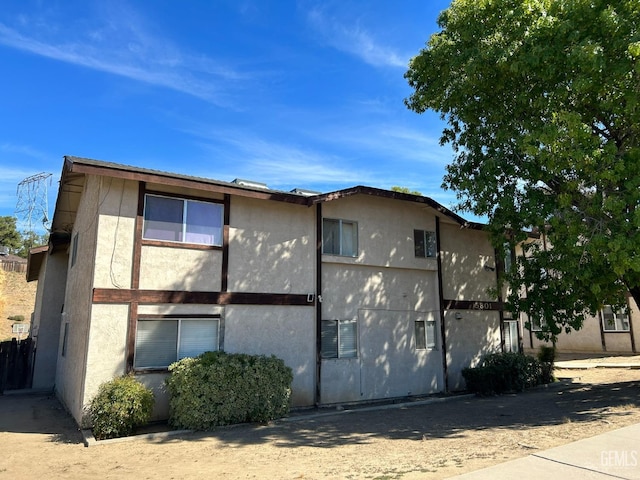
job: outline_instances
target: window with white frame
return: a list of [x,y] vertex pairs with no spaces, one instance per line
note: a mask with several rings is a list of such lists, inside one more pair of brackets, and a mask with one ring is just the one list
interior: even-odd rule
[[137,323],[134,360],[134,368],[164,368],[176,361],[186,357],[195,357],[204,352],[218,350],[219,340],[219,318],[175,318],[168,317],[150,319],[140,318]]
[[219,203],[185,199],[151,194],[145,196],[143,239],[217,246],[222,246],[223,214],[223,205]]
[[529,318],[529,327],[530,331],[534,332],[538,332],[542,331],[542,319],[539,317],[532,317],[534,318]]
[[416,350],[431,350],[436,348],[436,322],[432,320],[416,320],[414,324],[415,328]]
[[322,320],[321,329],[321,354],[322,358],[353,358],[357,357],[357,324],[356,320]]
[[605,305],[602,311],[603,330],[606,332],[628,332],[630,329],[630,324],[628,314],[622,310],[614,311],[611,305]]
[[357,222],[338,219],[325,219],[323,221],[323,253],[328,254],[356,257],[358,254],[358,227]]
[[436,237],[435,232],[415,229],[414,232],[414,238],[415,256],[418,257],[425,258],[436,257]]

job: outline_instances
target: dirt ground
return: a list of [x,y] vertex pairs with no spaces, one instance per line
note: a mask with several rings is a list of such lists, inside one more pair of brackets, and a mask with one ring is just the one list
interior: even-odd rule
[[0,396],[0,479],[62,478],[69,479],[99,478],[174,479],[220,478],[241,479],[423,479],[444,478],[471,471],[635,423],[640,422],[640,369],[614,368],[556,371],[558,377],[574,377],[573,381],[517,394],[483,398],[463,396],[434,404],[377,410],[333,411],[331,415],[301,415],[294,421],[281,421],[268,425],[245,425],[161,439],[100,444],[85,448],[79,431],[57,401],[49,396]]
[[32,313],[34,309],[37,285],[36,281],[27,283],[25,272],[7,272],[0,270],[0,341],[10,339],[16,335],[12,334],[12,326],[15,321],[7,318],[20,315],[24,317],[24,323],[30,323]]

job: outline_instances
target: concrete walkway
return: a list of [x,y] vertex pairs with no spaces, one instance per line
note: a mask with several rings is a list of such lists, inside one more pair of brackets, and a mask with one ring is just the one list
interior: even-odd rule
[[451,478],[469,480],[492,479],[490,480],[510,479],[526,480],[539,479],[587,480],[594,479],[619,479],[640,480],[640,423],[544,451],[519,459],[507,462],[484,469]]

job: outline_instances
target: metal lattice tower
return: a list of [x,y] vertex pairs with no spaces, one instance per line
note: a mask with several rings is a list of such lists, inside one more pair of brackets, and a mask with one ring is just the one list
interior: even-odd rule
[[50,221],[48,211],[47,186],[51,184],[51,173],[42,172],[26,178],[19,183],[17,189],[18,200],[15,212],[15,216],[26,223],[29,234],[34,234],[34,222],[41,223],[44,229],[48,231],[50,227]]

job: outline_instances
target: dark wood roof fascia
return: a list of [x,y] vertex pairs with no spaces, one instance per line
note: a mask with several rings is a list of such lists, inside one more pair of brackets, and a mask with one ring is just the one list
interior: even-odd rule
[[367,195],[400,200],[424,204],[443,214],[453,220],[464,228],[468,228],[482,230],[486,227],[482,223],[470,222],[445,207],[429,197],[387,190],[364,186],[357,186],[346,189],[310,197],[312,204],[331,201],[355,195]]
[[245,187],[237,186],[224,182],[219,182],[203,178],[145,169],[74,157],[65,157],[65,162],[71,162],[71,172],[85,174],[98,175],[137,181],[195,189],[224,194],[230,194],[252,198],[278,201],[302,205],[308,205],[307,197],[296,194],[289,194],[284,192],[270,191],[259,191]]

